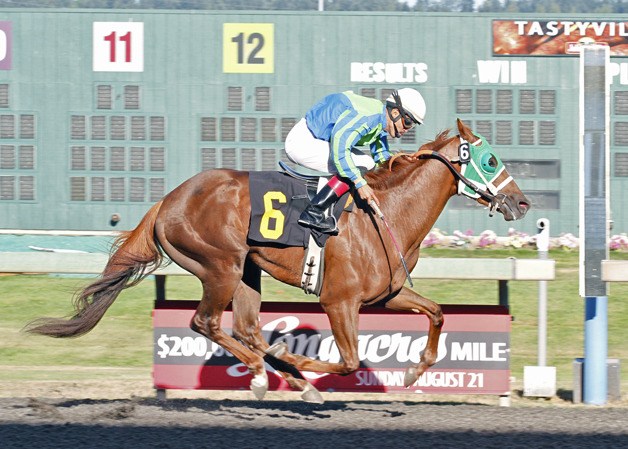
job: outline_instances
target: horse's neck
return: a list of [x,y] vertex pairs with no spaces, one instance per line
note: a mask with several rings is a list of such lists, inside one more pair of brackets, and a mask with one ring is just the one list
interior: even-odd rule
[[432,158],[411,171],[404,181],[388,189],[385,195],[387,206],[391,209],[387,211],[388,215],[395,218],[396,227],[402,238],[404,247],[408,248],[418,246],[434,225],[452,195],[452,185],[455,181],[444,164]]

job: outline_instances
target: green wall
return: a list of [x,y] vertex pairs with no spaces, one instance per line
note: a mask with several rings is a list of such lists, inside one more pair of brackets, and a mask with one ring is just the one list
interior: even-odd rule
[[[429,106],[425,125],[391,147],[411,152],[461,117],[489,139],[535,207],[524,222],[507,223],[466,199],[454,198],[436,225],[447,232],[492,229],[504,236],[510,227],[533,234],[537,217],[549,217],[553,236],[563,232],[578,233],[578,58],[574,56],[493,55],[493,20],[609,20],[603,17],[533,17],[462,14],[250,12],[17,10],[1,9],[0,27],[7,39],[8,57],[0,61],[0,229],[31,229],[108,230],[133,228],[153,202],[198,171],[216,167],[272,171],[283,157],[282,141],[292,124],[322,95],[347,89],[384,99],[393,87],[414,86],[422,92]],[[628,62],[622,56],[611,57],[616,74],[611,85],[611,186],[614,233],[628,231],[628,214],[625,210],[628,175]],[[357,68],[376,67],[366,78],[356,77]],[[122,216],[115,229],[109,220],[113,213]],[[385,75],[378,68],[374,63],[388,64]],[[98,31],[93,25],[106,21]],[[113,67],[111,49],[116,51]]]

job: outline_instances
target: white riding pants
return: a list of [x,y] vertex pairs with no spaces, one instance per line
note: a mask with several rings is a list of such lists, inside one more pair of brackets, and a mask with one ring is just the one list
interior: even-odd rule
[[[328,141],[318,139],[314,137],[308,128],[305,118],[303,118],[295,124],[286,137],[285,146],[286,153],[290,160],[295,163],[316,171],[331,173],[338,173],[331,158],[331,149]],[[356,166],[368,170],[374,169],[375,164],[373,158],[368,154],[366,154],[352,147],[350,156]]]

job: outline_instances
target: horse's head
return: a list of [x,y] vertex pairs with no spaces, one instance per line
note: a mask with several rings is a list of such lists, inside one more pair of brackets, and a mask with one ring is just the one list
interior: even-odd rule
[[529,201],[509,174],[501,160],[494,152],[490,145],[481,135],[475,134],[458,118],[457,123],[460,138],[459,153],[461,168],[460,173],[462,177],[458,182],[458,193],[470,197],[489,208],[491,217],[495,211],[500,212],[506,221],[521,219],[525,216],[530,207]]
[[426,143],[415,153],[411,155],[398,153],[389,160],[388,171],[392,173],[392,168],[396,161],[403,161],[397,171],[398,177],[389,176],[382,172],[373,172],[368,182],[377,181],[372,185],[379,187],[376,182],[381,179],[385,188],[390,185],[386,183],[392,179],[405,179],[407,172],[404,167],[412,169],[412,162],[428,159],[437,159],[444,163],[454,176],[454,184],[450,185],[452,196],[455,192],[467,196],[488,207],[491,216],[496,212],[500,212],[506,221],[518,220],[525,216],[530,207],[529,201],[511,177],[501,160],[493,151],[490,145],[481,135],[473,133],[459,118],[457,122],[459,135],[455,137],[449,137],[450,130],[446,130],[440,133],[434,141]]

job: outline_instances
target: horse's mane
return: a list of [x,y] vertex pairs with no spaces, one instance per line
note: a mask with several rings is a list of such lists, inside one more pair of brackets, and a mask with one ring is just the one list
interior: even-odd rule
[[423,150],[432,151],[438,151],[444,147],[454,138],[449,135],[451,131],[450,128],[440,132],[433,141],[423,144],[414,154],[402,153],[397,153],[388,161],[388,167],[382,167],[368,173],[365,176],[370,186],[375,189],[383,189],[390,187],[390,183],[398,179],[405,180],[407,172],[416,168],[417,164],[421,164],[425,161],[418,158],[419,152]]

